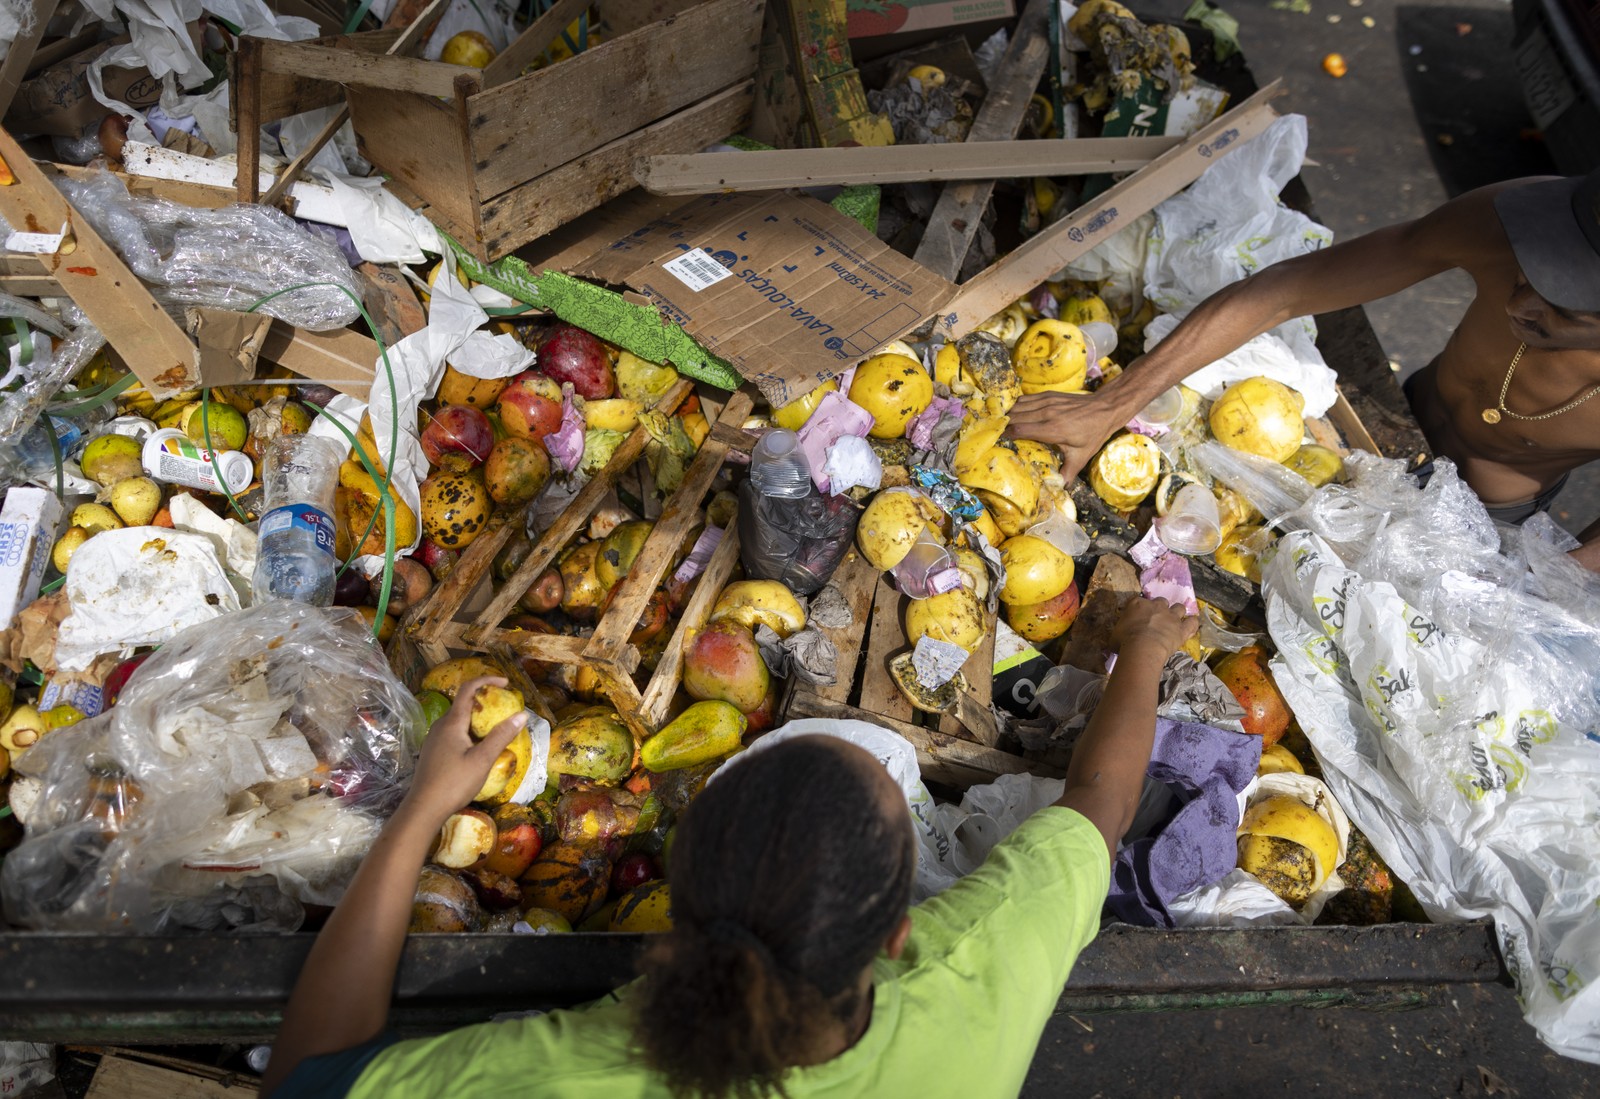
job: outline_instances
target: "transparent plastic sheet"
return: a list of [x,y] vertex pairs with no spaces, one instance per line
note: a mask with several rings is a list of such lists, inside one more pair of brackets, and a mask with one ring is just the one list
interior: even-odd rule
[[[38,420],[49,402],[105,345],[105,339],[99,330],[85,320],[69,332],[64,342],[52,351],[46,338],[37,338],[35,344],[35,361],[18,389],[0,393],[0,454],[9,459],[15,458],[20,440]],[[0,316],[19,315],[4,312],[4,304],[0,302]]]
[[1269,523],[1302,507],[1314,492],[1313,486],[1298,474],[1281,464],[1209,440],[1187,448],[1189,457],[1200,472],[1238,492],[1260,511]]
[[237,204],[217,209],[199,209],[160,199],[130,196],[123,183],[107,172],[84,181],[58,180],[57,185],[102,236],[112,243],[136,275],[151,284],[156,297],[168,304],[213,306],[245,312],[271,294],[280,294],[261,305],[259,311],[299,327],[321,332],[342,327],[357,319],[361,290],[339,248],[302,230],[287,216],[270,207]]
[[1370,458],[1355,464],[1351,484],[1326,488],[1283,525],[1299,529],[1284,536],[1263,575],[1269,629],[1280,652],[1272,664],[1276,678],[1323,765],[1324,778],[1347,813],[1435,919],[1494,918],[1507,967],[1516,978],[1526,1017],[1547,1044],[1567,1055],[1600,1063],[1600,834],[1600,621],[1600,584],[1563,555],[1562,542],[1540,523],[1503,535],[1446,460],[1439,461],[1427,488],[1419,489],[1390,462]]
[[390,671],[363,618],[349,610],[275,601],[184,630],[150,657],[129,682],[117,705],[99,717],[49,734],[15,761],[18,771],[42,782],[42,795],[28,813],[28,836],[0,868],[0,896],[8,920],[37,929],[159,934],[179,930],[293,930],[302,922],[302,904],[335,904],[409,778],[423,719],[414,699]]

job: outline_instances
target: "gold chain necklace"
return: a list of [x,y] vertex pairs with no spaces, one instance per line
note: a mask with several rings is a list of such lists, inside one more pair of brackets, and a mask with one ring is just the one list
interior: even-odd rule
[[1509,366],[1501,389],[1497,408],[1485,408],[1481,414],[1482,420],[1491,425],[1500,422],[1503,414],[1522,421],[1540,421],[1555,417],[1575,408],[1600,392],[1600,386],[1596,386],[1587,393],[1551,412],[1530,416],[1517,413],[1506,407],[1505,399],[1515,371],[1527,346],[1525,342],[1520,345]]

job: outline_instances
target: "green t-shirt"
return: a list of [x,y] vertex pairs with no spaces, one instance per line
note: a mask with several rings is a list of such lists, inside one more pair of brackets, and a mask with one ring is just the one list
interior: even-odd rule
[[[793,1071],[784,1083],[792,1098],[905,1095],[1014,1096],[1019,1092],[1043,1028],[1079,953],[1096,934],[1110,879],[1107,849],[1099,831],[1076,811],[1052,806],[1036,814],[995,848],[983,866],[941,894],[911,909],[912,930],[902,958],[876,960],[872,1020],[860,1042],[830,1062]],[[435,1037],[399,1042],[376,1054],[347,1093],[352,1099],[399,1095],[474,1099],[602,1096],[606,1099],[667,1096],[667,1088],[641,1061],[633,1046],[627,988],[577,1009],[468,1027]]]

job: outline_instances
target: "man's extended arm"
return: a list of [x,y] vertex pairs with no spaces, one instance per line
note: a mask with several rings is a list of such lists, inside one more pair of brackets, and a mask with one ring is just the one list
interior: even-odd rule
[[1335,311],[1379,299],[1460,264],[1474,249],[1485,217],[1493,223],[1492,188],[1461,196],[1420,219],[1384,228],[1323,250],[1280,262],[1218,291],[1195,308],[1166,339],[1093,395],[1040,394],[1023,397],[1011,412],[1011,435],[1060,445],[1065,455],[1064,477],[1075,477],[1107,438],[1132,419],[1153,398],[1205,366],[1226,356],[1250,339],[1296,317]]

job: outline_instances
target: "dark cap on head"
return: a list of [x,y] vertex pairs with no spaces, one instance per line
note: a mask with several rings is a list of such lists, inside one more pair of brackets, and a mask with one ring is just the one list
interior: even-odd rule
[[1495,207],[1509,239],[1517,262],[1530,286],[1550,304],[1577,312],[1600,312],[1600,168],[1585,176],[1535,182],[1502,191],[1494,197]]

